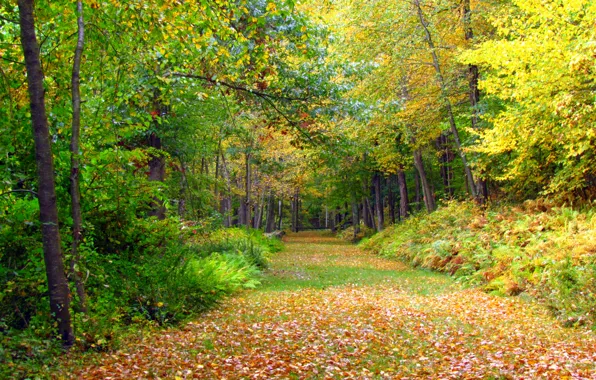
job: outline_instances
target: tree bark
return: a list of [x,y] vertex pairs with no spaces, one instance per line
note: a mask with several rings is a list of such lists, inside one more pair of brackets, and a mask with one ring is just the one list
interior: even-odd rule
[[39,47],[35,34],[34,7],[34,0],[19,0],[18,4],[21,33],[21,42],[24,54],[26,67],[33,133],[35,145],[38,177],[38,199],[40,210],[40,218],[44,256],[50,301],[50,307],[53,317],[57,323],[58,331],[61,337],[63,346],[68,349],[74,344],[74,334],[72,328],[70,310],[70,293],[65,273],[61,247],[55,185],[53,159],[45,105],[43,78]]
[[247,228],[251,228],[251,203],[250,205],[251,199],[251,166],[250,162],[251,154],[247,153],[245,157],[245,172],[246,176],[245,181],[245,191],[244,208],[244,212],[245,224]]
[[373,181],[375,196],[375,206],[376,222],[377,232],[381,232],[383,230],[384,222],[384,214],[383,199],[381,191],[381,176],[379,173],[375,173],[373,177]]
[[462,161],[467,179],[469,184],[469,189],[473,198],[476,198],[476,189],[473,175],[465,154],[461,146],[461,142],[454,115],[452,104],[449,98],[447,87],[440,64],[435,45],[423,13],[419,0],[413,0],[413,4],[415,5],[420,23],[424,30],[427,43],[431,51],[433,62],[433,66],[435,70],[441,93],[447,111],[449,124],[453,135],[455,144]]
[[368,197],[364,197],[363,204],[367,218],[366,226],[372,229],[376,229],[376,227],[374,217],[374,213],[371,206],[370,201]]
[[436,209],[436,205],[433,193],[429,183],[423,163],[421,150],[419,149],[414,151],[414,163],[417,170],[419,174],[420,182],[423,194],[423,198],[426,208],[429,213]]
[[265,232],[270,233],[274,231],[275,227],[275,198],[273,192],[271,191],[268,198],[267,213],[265,229]]
[[395,205],[395,196],[393,190],[394,179],[394,175],[392,175],[388,178],[387,183],[388,197],[389,211],[391,224],[395,224],[396,220]]
[[[149,136],[148,141],[148,145],[155,150],[151,153],[149,163],[149,181],[163,182],[165,178],[165,159],[161,152],[162,146],[160,137],[156,133],[152,132]],[[151,209],[148,216],[154,216],[161,220],[165,219],[165,213],[166,211],[163,202],[155,197],[151,205]]]
[[409,215],[409,199],[407,187],[406,176],[404,170],[399,170],[397,176],[398,180],[398,184],[400,195],[400,202],[399,213],[401,219],[406,219]]
[[299,211],[300,213],[299,207],[300,209],[299,200],[299,188],[296,188],[295,191],[292,202],[292,231],[294,232],[298,232],[299,230]]
[[77,1],[77,14],[78,34],[71,79],[72,95],[72,131],[70,148],[71,156],[70,190],[71,198],[71,213],[73,221],[72,230],[73,240],[71,248],[70,273],[74,280],[78,298],[80,312],[87,313],[85,287],[80,272],[77,268],[80,262],[79,246],[82,239],[82,219],[80,185],[80,154],[81,156],[80,141],[81,106],[80,83],[80,71],[82,55],[84,47],[84,25],[82,1]]
[[359,208],[357,202],[354,200],[351,205],[352,209],[352,215],[353,235],[353,239],[356,239],[358,234],[360,233]]
[[277,225],[277,229],[281,231],[282,230],[282,226],[283,208],[283,199],[280,195],[280,198],[278,204],[278,217],[279,217]]
[[223,176],[226,182],[226,195],[222,197],[220,205],[220,211],[223,216],[224,226],[227,227],[231,227],[232,223],[232,215],[231,217],[232,209],[231,188],[231,182],[229,173],[227,167],[227,165],[223,151],[222,152],[221,148],[219,153],[221,157],[222,171]]

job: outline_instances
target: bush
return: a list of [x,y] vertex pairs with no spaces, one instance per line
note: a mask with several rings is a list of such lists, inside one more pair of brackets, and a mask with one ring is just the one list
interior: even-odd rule
[[482,287],[487,291],[495,294],[508,295],[528,294],[540,300],[565,324],[596,322],[596,241],[594,237],[596,230],[596,210],[591,208],[580,210],[563,207],[555,207],[542,199],[514,206],[495,206],[485,210],[470,202],[450,202],[433,213],[417,215],[361,243],[363,247],[382,255],[398,258],[417,266],[451,274],[463,283]]
[[[201,227],[171,219],[160,221],[153,219],[137,219],[121,230],[117,238],[114,232],[102,231],[101,236],[88,229],[86,239],[81,248],[84,260],[80,263],[85,282],[88,300],[87,314],[74,313],[73,320],[77,338],[76,350],[106,350],[118,346],[120,340],[141,326],[156,326],[177,324],[215,305],[224,297],[244,288],[255,288],[259,283],[260,271],[268,266],[267,256],[283,248],[277,239],[268,239],[259,232],[240,229],[230,229],[207,232]],[[42,373],[52,362],[52,356],[59,351],[59,342],[54,335],[53,322],[50,317],[42,254],[38,242],[33,239],[15,247],[15,255],[1,257],[0,280],[0,379],[8,376],[25,377],[32,373]],[[9,242],[13,234],[6,226],[0,232],[0,249],[3,242]],[[11,260],[12,266],[6,264],[6,258],[18,257],[18,252],[26,257],[17,265]],[[96,239],[105,239],[110,236],[109,244],[94,244]]]

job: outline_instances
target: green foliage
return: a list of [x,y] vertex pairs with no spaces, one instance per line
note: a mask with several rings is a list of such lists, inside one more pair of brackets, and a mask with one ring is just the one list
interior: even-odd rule
[[557,208],[544,201],[528,201],[521,207],[508,207],[500,205],[484,210],[470,202],[450,202],[432,214],[415,216],[401,224],[394,226],[362,243],[364,247],[385,256],[396,257],[417,266],[451,274],[465,284],[483,287],[487,291],[497,294],[510,295],[527,294],[544,302],[564,324],[585,323],[596,323],[596,283],[594,279],[596,264],[593,253],[596,248],[593,237],[596,221],[596,212],[591,208],[581,211],[563,207]]
[[[260,284],[260,271],[267,267],[267,256],[282,249],[280,240],[265,238],[261,232],[237,229],[206,231],[197,225],[191,226],[174,220],[137,219],[120,232],[119,240],[111,242],[110,247],[118,247],[117,253],[94,249],[89,235],[82,251],[85,258],[84,268],[89,310],[87,314],[76,313],[74,321],[78,348],[86,350],[106,350],[116,346],[138,327],[177,324],[213,306],[224,297],[240,289],[253,288]],[[59,348],[56,344],[46,296],[45,273],[37,240],[23,241],[19,252],[27,258],[20,269],[13,266],[12,271],[5,266],[11,262],[3,261],[0,297],[0,375],[43,371],[51,362],[50,357]],[[5,233],[0,241],[3,245],[11,243],[10,236]]]

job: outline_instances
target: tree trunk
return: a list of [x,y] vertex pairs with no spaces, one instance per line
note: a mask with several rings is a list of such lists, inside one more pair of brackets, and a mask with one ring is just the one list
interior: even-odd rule
[[232,209],[231,186],[231,182],[229,173],[227,167],[227,165],[223,151],[222,152],[221,148],[219,153],[221,157],[222,173],[225,179],[226,183],[226,195],[222,197],[220,205],[220,211],[223,216],[224,226],[227,227],[231,227],[232,223]]
[[414,151],[414,160],[415,166],[419,174],[420,182],[423,194],[424,201],[426,208],[429,213],[436,209],[436,205],[433,192],[429,183],[423,163],[421,150],[419,149]]
[[64,348],[70,348],[74,342],[74,336],[71,323],[70,308],[70,293],[65,273],[61,247],[55,185],[53,159],[45,106],[42,66],[40,60],[38,43],[36,39],[34,17],[34,0],[18,0],[21,34],[21,42],[25,58],[32,123],[36,154],[38,177],[38,199],[40,210],[40,218],[45,265],[49,291],[51,312],[57,324]]
[[416,205],[417,212],[421,210],[422,198],[423,198],[420,179],[420,176],[418,171],[417,170],[414,174],[415,184],[415,195],[414,202]]
[[261,195],[260,200],[258,204],[256,204],[255,215],[253,225],[255,229],[260,229],[262,224],[262,219],[264,211],[265,192],[263,191]]
[[300,208],[299,201],[299,188],[296,188],[294,196],[292,202],[292,231],[294,232],[298,232],[299,230],[299,206]]
[[379,173],[375,173],[373,177],[373,181],[375,196],[375,206],[376,222],[377,232],[382,232],[384,225],[384,214],[383,199],[381,191],[381,176]]
[[275,227],[275,198],[273,192],[271,191],[268,198],[267,213],[266,221],[265,232],[270,233],[274,231]]
[[[468,65],[469,97],[472,110],[472,118],[471,120],[473,129],[479,129],[479,115],[478,104],[480,100],[480,92],[478,87],[479,77],[479,69],[477,65]],[[472,26],[470,0],[463,0],[463,20],[464,24],[465,38],[468,42],[474,40],[474,35]],[[488,187],[485,179],[479,176],[476,183],[476,191],[477,201],[481,204],[485,203],[488,198]]]
[[399,170],[397,177],[398,179],[398,184],[400,195],[400,201],[399,214],[402,219],[406,219],[409,215],[409,199],[405,172],[403,170]]
[[363,206],[365,210],[367,217],[366,227],[373,229],[377,229],[376,228],[374,217],[374,213],[371,206],[371,203],[368,197],[365,197],[363,201]]
[[462,161],[472,197],[476,198],[476,189],[473,175],[465,154],[461,146],[461,142],[454,115],[452,106],[447,89],[446,82],[444,78],[436,48],[426,21],[420,4],[420,0],[414,0],[413,3],[416,7],[420,23],[424,30],[427,43],[431,51],[434,66],[444,103],[447,111],[449,124],[453,135],[455,144]]
[[250,158],[251,156],[249,152],[245,156],[245,175],[246,173],[245,182],[245,198],[243,203],[244,209],[243,207],[244,215],[244,221],[247,228],[251,228],[251,196],[250,198],[251,192],[251,171]]
[[396,220],[395,203],[395,196],[393,190],[394,179],[394,175],[392,175],[388,178],[387,183],[388,197],[389,211],[391,224],[395,224]]
[[80,130],[81,108],[80,81],[80,72],[81,60],[84,47],[84,29],[83,10],[82,1],[77,1],[77,14],[78,34],[74,57],[73,67],[71,80],[72,94],[72,132],[70,148],[71,156],[70,190],[71,196],[71,213],[73,221],[72,228],[73,241],[71,248],[71,256],[69,273],[74,280],[78,298],[80,312],[87,313],[85,286],[78,268],[80,261],[80,255],[79,248],[82,237],[82,218],[80,188],[79,177],[80,179]]
[[280,195],[280,198],[278,204],[278,217],[279,217],[277,225],[277,229],[280,231],[282,230],[282,226],[283,208],[283,199]]
[[359,213],[359,209],[358,205],[356,201],[353,201],[351,207],[352,205],[352,216],[353,234],[353,238],[356,239],[358,234],[360,233],[360,228]]

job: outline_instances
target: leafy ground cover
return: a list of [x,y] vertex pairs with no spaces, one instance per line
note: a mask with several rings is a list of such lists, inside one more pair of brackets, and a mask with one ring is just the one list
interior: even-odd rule
[[502,297],[463,287],[444,275],[413,269],[396,261],[363,253],[359,248],[316,233],[301,233],[287,237],[287,249],[273,258],[271,267],[259,290],[244,292],[230,299],[221,307],[184,326],[157,334],[139,335],[118,351],[81,357],[72,356],[51,375],[61,378],[244,378],[251,379],[291,378],[338,379],[399,378],[592,378],[596,375],[596,336],[584,327],[565,329],[540,306],[518,298]]
[[361,245],[384,256],[397,258],[415,266],[451,274],[462,283],[480,287],[490,293],[501,295],[519,295],[536,299],[548,307],[561,323],[567,325],[583,324],[596,326],[596,231],[596,213],[594,208],[577,209],[566,207],[555,207],[542,199],[510,207],[499,205],[484,210],[472,202],[450,202],[431,214],[421,214],[389,228]]

